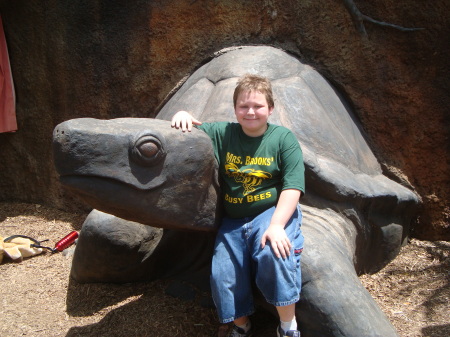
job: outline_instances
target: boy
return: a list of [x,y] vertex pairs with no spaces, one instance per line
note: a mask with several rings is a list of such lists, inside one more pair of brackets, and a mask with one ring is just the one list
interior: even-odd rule
[[253,331],[249,317],[254,312],[251,286],[254,281],[268,303],[275,305],[280,318],[280,324],[277,330],[277,336],[300,337],[295,316],[295,304],[298,300],[301,287],[300,256],[303,246],[303,237],[300,229],[302,217],[298,202],[304,190],[304,167],[301,149],[295,136],[286,128],[267,123],[274,108],[272,89],[269,80],[263,77],[247,74],[239,79],[233,97],[236,118],[238,123],[219,122],[213,123],[202,123],[185,111],[178,111],[172,119],[172,126],[183,131],[191,131],[193,125],[207,133],[212,140],[219,167],[224,207],[226,215],[222,220],[216,239],[211,271],[211,290],[221,323],[235,321],[229,337],[251,336]]

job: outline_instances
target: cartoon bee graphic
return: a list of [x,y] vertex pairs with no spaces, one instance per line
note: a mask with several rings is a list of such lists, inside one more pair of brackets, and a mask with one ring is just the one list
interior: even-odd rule
[[244,190],[243,195],[245,196],[255,191],[256,189],[255,187],[260,185],[264,179],[269,179],[273,176],[269,173],[261,170],[257,170],[250,168],[245,169],[241,171],[234,163],[227,163],[225,166],[225,170],[227,175],[234,178],[237,183],[242,183]]

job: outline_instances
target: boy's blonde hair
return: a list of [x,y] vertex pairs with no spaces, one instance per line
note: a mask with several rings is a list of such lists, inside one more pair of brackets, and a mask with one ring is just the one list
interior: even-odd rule
[[252,74],[246,74],[238,79],[237,85],[234,92],[233,99],[234,107],[236,107],[237,97],[243,92],[252,91],[256,91],[264,95],[265,95],[267,103],[269,108],[274,108],[274,102],[271,83],[268,78]]

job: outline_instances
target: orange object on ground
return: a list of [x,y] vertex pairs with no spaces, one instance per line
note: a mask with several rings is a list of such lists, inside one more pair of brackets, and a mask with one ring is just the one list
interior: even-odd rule
[[15,95],[11,70],[9,60],[9,58],[2,20],[0,15],[0,132],[9,132],[17,130],[17,125],[15,107]]

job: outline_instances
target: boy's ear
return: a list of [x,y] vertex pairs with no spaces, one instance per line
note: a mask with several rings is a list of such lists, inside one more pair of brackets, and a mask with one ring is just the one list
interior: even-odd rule
[[273,113],[274,107],[270,107],[272,108],[269,108],[269,116]]

